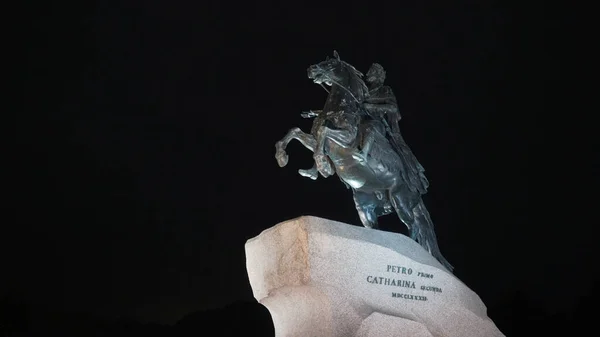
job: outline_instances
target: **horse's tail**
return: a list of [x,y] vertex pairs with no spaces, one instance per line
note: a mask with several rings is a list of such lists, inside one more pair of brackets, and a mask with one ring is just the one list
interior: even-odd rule
[[438,246],[433,224],[430,215],[425,206],[422,199],[415,208],[414,211],[414,222],[410,232],[411,238],[419,243],[423,247],[445,267],[452,273],[453,267],[443,256]]

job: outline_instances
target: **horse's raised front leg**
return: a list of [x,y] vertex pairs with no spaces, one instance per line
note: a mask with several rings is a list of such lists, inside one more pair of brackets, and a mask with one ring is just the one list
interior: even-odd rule
[[286,166],[289,158],[285,151],[287,146],[291,140],[296,139],[308,149],[313,152],[315,148],[316,144],[316,139],[310,134],[304,133],[300,128],[296,127],[290,130],[282,139],[275,144],[276,152],[275,156],[280,167]]
[[317,168],[316,163],[312,168],[308,169],[299,169],[298,172],[301,176],[309,178],[313,180],[316,180],[318,177],[319,172]]

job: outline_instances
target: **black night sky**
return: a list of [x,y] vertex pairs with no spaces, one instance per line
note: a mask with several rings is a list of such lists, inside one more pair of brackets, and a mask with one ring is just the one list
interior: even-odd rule
[[[425,200],[436,225],[439,245],[460,279],[481,296],[493,320],[504,333],[520,331],[515,326],[555,318],[566,324],[581,313],[595,286],[593,278],[575,277],[592,262],[589,235],[557,248],[555,242],[564,236],[565,224],[554,220],[542,203],[536,175],[541,162],[537,151],[547,143],[535,120],[546,111],[544,79],[548,61],[544,52],[543,8],[507,8],[495,1],[409,1],[394,5],[321,2],[317,7],[301,2],[261,4],[208,1],[101,1],[72,4],[50,4],[28,9],[29,23],[23,27],[27,66],[21,68],[24,100],[16,114],[15,159],[3,162],[10,168],[9,208],[16,216],[0,230],[0,295],[18,299],[31,307],[52,311],[84,312],[103,318],[129,317],[142,322],[173,323],[192,312],[218,310],[232,304],[254,301],[245,270],[244,242],[270,226],[301,215],[312,215],[360,225],[350,194],[336,177],[312,181],[299,176],[296,170],[312,166],[312,155],[296,142],[289,145],[290,165],[279,169],[274,157],[274,143],[295,125],[309,132],[311,122],[300,117],[301,111],[321,108],[327,94],[306,77],[306,68],[338,50],[342,58],[365,72],[373,61],[383,65],[400,104],[403,136],[424,167],[431,184]],[[407,233],[394,214],[381,219],[384,230]]]

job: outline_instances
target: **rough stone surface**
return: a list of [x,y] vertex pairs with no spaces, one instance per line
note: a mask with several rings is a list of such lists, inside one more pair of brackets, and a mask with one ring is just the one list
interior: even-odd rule
[[254,297],[268,308],[272,316],[277,337],[394,337],[398,336],[425,337],[484,337],[504,336],[487,316],[485,307],[478,295],[450,273],[416,242],[401,234],[374,230],[310,216],[303,216],[271,227],[245,243],[247,270]]

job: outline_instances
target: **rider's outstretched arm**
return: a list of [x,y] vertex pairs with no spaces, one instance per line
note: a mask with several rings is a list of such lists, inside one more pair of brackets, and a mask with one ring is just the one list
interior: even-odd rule
[[303,112],[301,113],[301,117],[306,118],[313,118],[318,116],[322,111],[323,110],[310,110],[307,112]]

